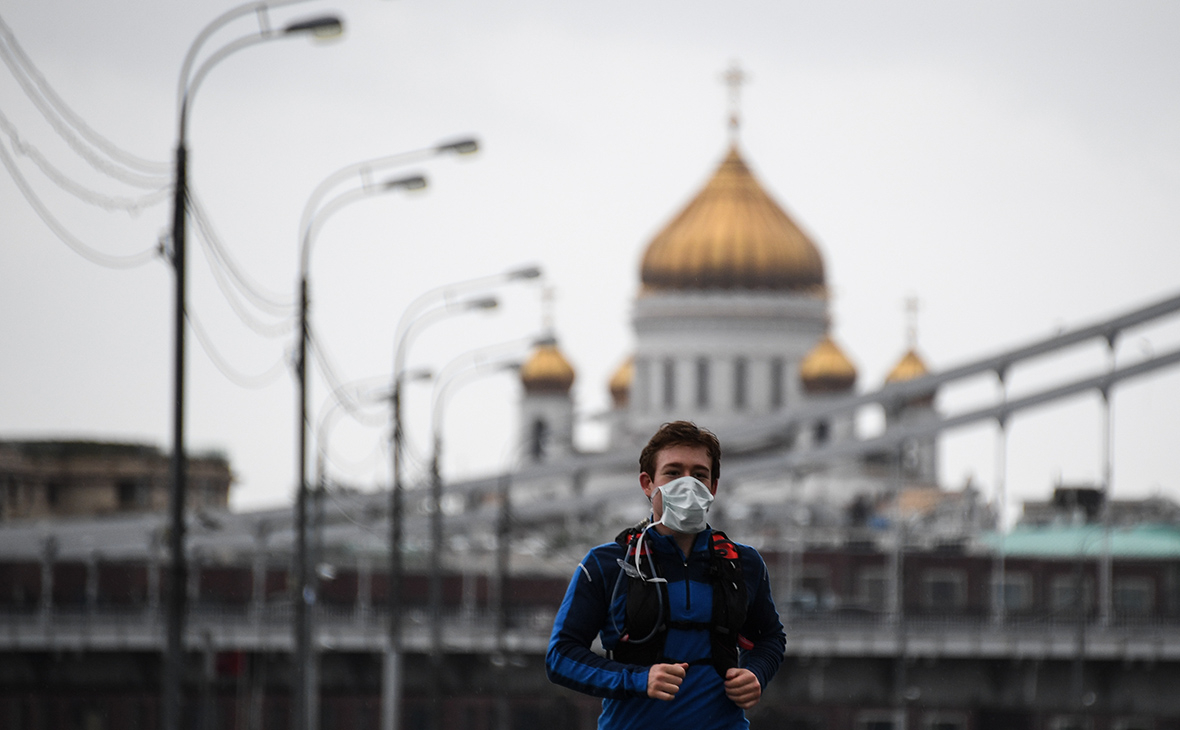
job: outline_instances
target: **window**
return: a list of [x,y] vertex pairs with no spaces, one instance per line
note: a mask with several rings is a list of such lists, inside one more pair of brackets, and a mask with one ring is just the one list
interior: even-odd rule
[[1092,577],[1086,576],[1081,583],[1080,590],[1075,577],[1072,573],[1054,576],[1050,584],[1050,607],[1052,612],[1060,616],[1075,616],[1079,608],[1089,611],[1094,606],[1094,594]]
[[857,603],[864,607],[879,610],[885,610],[887,594],[887,586],[884,568],[865,568],[860,570],[857,577],[856,592]]
[[815,445],[818,446],[826,444],[830,437],[830,423],[826,421],[820,421],[814,424],[813,433],[813,440]]
[[696,362],[696,367],[697,389],[696,394],[697,408],[704,409],[709,406],[709,376],[710,370],[708,358],[700,357]]
[[817,566],[813,567],[803,567],[801,578],[799,580],[799,590],[809,593],[821,601],[831,594],[829,573],[826,567]]
[[117,483],[117,496],[119,507],[124,509],[136,506],[136,485],[134,481],[124,480]]
[[546,422],[542,419],[536,419],[532,425],[529,445],[531,458],[535,461],[539,461],[544,458],[546,449],[546,443],[548,439],[548,428]]
[[748,369],[748,361],[744,358],[737,358],[734,362],[734,405],[735,409],[740,410],[745,409],[747,405]]
[[967,593],[966,577],[963,571],[947,569],[933,569],[925,572],[922,577],[922,603],[924,608],[938,612],[959,611],[965,606]]
[[675,407],[675,361],[668,357],[663,364],[664,377],[663,388],[663,404],[666,409],[671,409]]
[[1114,613],[1120,617],[1144,617],[1149,616],[1153,613],[1154,591],[1153,581],[1147,577],[1125,577],[1115,579],[1113,585],[1112,598]]
[[[1031,608],[1033,604],[1033,590],[1031,576],[1024,572],[1006,572],[1004,576],[1003,597],[1005,612],[1018,612],[1025,611]],[[998,580],[993,576],[991,587],[993,598],[998,588]]]
[[51,507],[56,507],[59,503],[61,496],[61,494],[64,490],[63,485],[57,482],[49,482],[46,486],[46,502]]
[[650,378],[651,372],[649,362],[645,359],[636,358],[635,365],[636,384],[635,397],[636,408],[641,412],[649,410],[651,402],[650,398],[651,388]]
[[772,410],[780,410],[785,404],[785,364],[782,358],[773,358],[770,362],[770,386],[771,406]]

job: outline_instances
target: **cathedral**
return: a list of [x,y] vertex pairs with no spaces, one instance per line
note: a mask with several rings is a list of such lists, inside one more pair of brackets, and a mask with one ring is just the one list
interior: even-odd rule
[[[820,247],[762,185],[749,166],[735,138],[720,163],[697,194],[648,243],[642,259],[639,290],[631,310],[635,346],[606,384],[611,396],[609,451],[637,454],[648,437],[665,421],[689,419],[716,432],[726,447],[742,447],[742,436],[752,424],[765,423],[799,408],[822,406],[857,393],[858,370],[831,332],[827,273]],[[820,522],[841,523],[851,507],[879,504],[903,476],[903,489],[932,498],[937,492],[937,441],[931,436],[897,458],[884,454],[853,456],[805,474],[771,476],[762,486],[743,485],[741,501],[781,502],[787,480],[794,500],[810,505]],[[576,454],[572,394],[575,370],[552,337],[536,348],[520,371],[523,392],[520,415],[522,451],[534,462],[558,462]],[[853,410],[819,420],[793,436],[787,448],[813,448],[857,437]],[[936,418],[933,392],[884,413],[887,422]],[[911,326],[910,346],[889,373],[886,382],[908,381],[928,372],[914,345]]]

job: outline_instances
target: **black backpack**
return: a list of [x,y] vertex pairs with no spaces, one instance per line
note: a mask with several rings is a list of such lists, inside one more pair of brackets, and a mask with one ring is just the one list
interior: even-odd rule
[[709,630],[711,639],[711,659],[695,661],[691,664],[711,663],[723,679],[729,668],[738,666],[739,633],[747,614],[747,590],[736,545],[722,532],[713,530],[707,571],[713,588],[711,623],[670,621],[666,581],[653,581],[654,563],[650,558],[650,548],[645,544],[637,562],[635,554],[640,545],[639,537],[646,528],[646,522],[621,532],[615,541],[626,549],[625,558],[619,561],[622,570],[615,587],[616,595],[623,582],[627,585],[626,617],[619,639],[611,655],[615,661],[646,666],[677,661],[666,656],[664,650],[668,629]]

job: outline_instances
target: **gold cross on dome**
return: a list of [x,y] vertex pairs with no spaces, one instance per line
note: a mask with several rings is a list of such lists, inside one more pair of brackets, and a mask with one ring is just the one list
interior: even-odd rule
[[542,288],[542,324],[543,330],[547,335],[551,335],[554,330],[554,311],[555,289],[551,284]]
[[907,322],[907,344],[910,349],[916,349],[917,343],[917,322],[920,305],[917,295],[909,295],[905,301],[905,307]]
[[742,70],[737,61],[735,60],[731,62],[729,69],[722,76],[724,83],[728,86],[729,106],[729,116],[728,123],[731,139],[735,142],[740,128],[740,96],[741,86],[749,80],[750,76]]

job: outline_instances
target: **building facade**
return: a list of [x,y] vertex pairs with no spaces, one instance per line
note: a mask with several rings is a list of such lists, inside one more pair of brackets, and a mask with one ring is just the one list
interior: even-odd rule
[[[145,445],[80,441],[0,441],[0,521],[105,515],[129,512],[162,511],[167,508],[170,478],[170,457],[154,447]],[[233,476],[226,457],[218,455],[196,455],[188,458],[189,509],[226,509]]]

